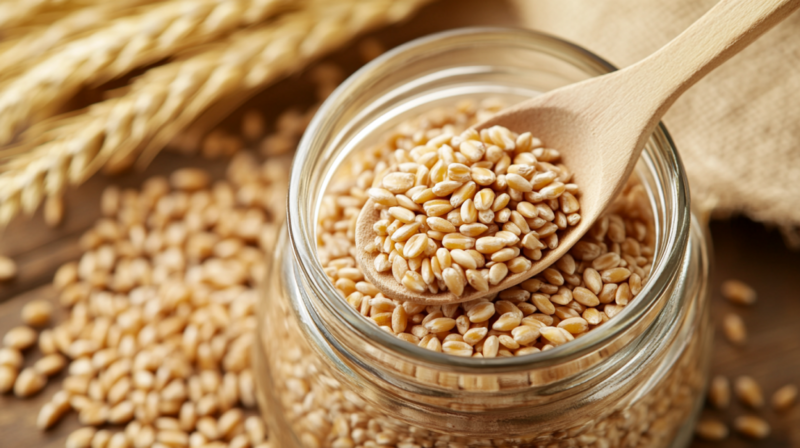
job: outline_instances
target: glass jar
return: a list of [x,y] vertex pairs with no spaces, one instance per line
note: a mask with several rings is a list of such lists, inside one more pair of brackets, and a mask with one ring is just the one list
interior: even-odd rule
[[273,440],[279,447],[430,446],[631,446],[654,447],[687,445],[704,393],[711,339],[707,308],[708,240],[690,210],[687,180],[675,149],[663,125],[653,134],[635,170],[653,204],[656,244],[651,277],[637,299],[611,320],[578,339],[548,351],[517,357],[485,359],[456,357],[423,349],[386,333],[348,305],[327,278],[316,256],[316,221],[325,188],[352,152],[375,142],[380,134],[419,112],[464,99],[498,97],[512,104],[541,92],[609,72],[614,67],[585,50],[552,37],[525,30],[499,29],[465,29],[438,34],[406,44],[373,61],[348,79],[323,105],[300,143],[291,177],[287,216],[259,305],[258,343],[254,351],[259,400]]

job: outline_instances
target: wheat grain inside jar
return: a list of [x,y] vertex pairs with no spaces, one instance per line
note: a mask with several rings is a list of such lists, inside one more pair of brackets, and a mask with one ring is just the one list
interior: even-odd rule
[[[692,215],[686,177],[673,143],[663,125],[653,134],[626,188],[582,240],[548,270],[485,298],[437,306],[420,305],[388,297],[367,280],[356,260],[355,229],[359,213],[371,197],[383,223],[376,226],[376,239],[368,248],[386,272],[429,291],[460,287],[444,277],[448,267],[463,288],[481,288],[507,270],[513,270],[553,246],[575,208],[575,201],[537,195],[541,188],[560,183],[555,195],[567,193],[580,201],[580,180],[569,172],[570,162],[528,128],[476,133],[469,128],[498,111],[534,95],[613,70],[610,65],[586,50],[548,36],[522,30],[466,29],[425,37],[393,50],[356,72],[327,100],[304,135],[293,165],[286,221],[260,298],[255,362],[259,399],[273,439],[282,447],[680,447],[688,444],[706,386],[711,335],[706,304],[709,248],[703,225]],[[418,194],[435,183],[453,180],[435,164],[446,158],[470,168],[455,170],[459,183],[438,196],[452,203],[428,217]],[[478,257],[470,247],[448,250],[442,238],[452,227],[478,238],[505,233],[504,247]],[[531,192],[515,192],[507,178],[511,172],[530,181],[547,170],[556,172]],[[414,182],[386,195],[389,173],[412,173]],[[460,198],[452,195],[471,180],[483,182]],[[406,250],[412,233],[425,242],[422,249]],[[494,213],[470,214],[468,200]],[[414,230],[395,238],[404,223],[415,224]],[[414,212],[392,211],[395,202]],[[525,213],[521,204],[530,200],[533,212]]]

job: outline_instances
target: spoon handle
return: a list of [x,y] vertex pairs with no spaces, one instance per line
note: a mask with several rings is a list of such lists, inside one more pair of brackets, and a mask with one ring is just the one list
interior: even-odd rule
[[800,0],[721,0],[718,4],[668,44],[652,55],[629,68],[631,72],[637,72],[636,79],[646,85],[651,93],[648,97],[652,105],[655,118],[659,119],[682,93],[715,68],[743,49],[765,32],[781,21],[800,5]]

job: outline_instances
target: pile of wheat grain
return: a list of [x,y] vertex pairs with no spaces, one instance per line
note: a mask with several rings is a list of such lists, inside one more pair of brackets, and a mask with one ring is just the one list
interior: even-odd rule
[[[0,357],[0,393],[12,390],[18,397],[29,397],[42,390],[50,377],[67,367],[68,373],[60,388],[41,409],[36,423],[42,430],[52,426],[73,409],[83,427],[67,437],[67,447],[232,446],[243,448],[265,446],[266,431],[261,418],[245,410],[255,406],[253,375],[250,365],[250,349],[254,340],[256,292],[254,286],[264,274],[264,262],[271,250],[276,220],[282,220],[288,158],[259,164],[245,151],[232,160],[226,180],[212,183],[208,174],[195,168],[179,169],[168,178],[154,177],[145,182],[140,191],[111,186],[104,192],[101,205],[104,216],[82,238],[83,257],[60,268],[53,279],[63,305],[69,308],[69,318],[37,333],[34,328],[48,326],[52,308],[48,301],[32,301],[22,309],[24,325],[11,329],[4,337]],[[43,355],[33,366],[21,369],[24,350],[37,343]]]

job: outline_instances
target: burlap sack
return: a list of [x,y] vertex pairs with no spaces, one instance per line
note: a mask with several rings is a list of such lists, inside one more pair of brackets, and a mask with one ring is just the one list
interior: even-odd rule
[[[713,72],[683,95],[663,119],[675,141],[689,175],[693,200],[713,207],[716,214],[742,213],[752,219],[780,226],[790,243],[800,243],[797,230],[800,226],[800,13],[796,12],[741,53]],[[687,27],[715,4],[718,0],[515,0],[525,26],[553,34],[583,46],[622,68],[655,51]]]

